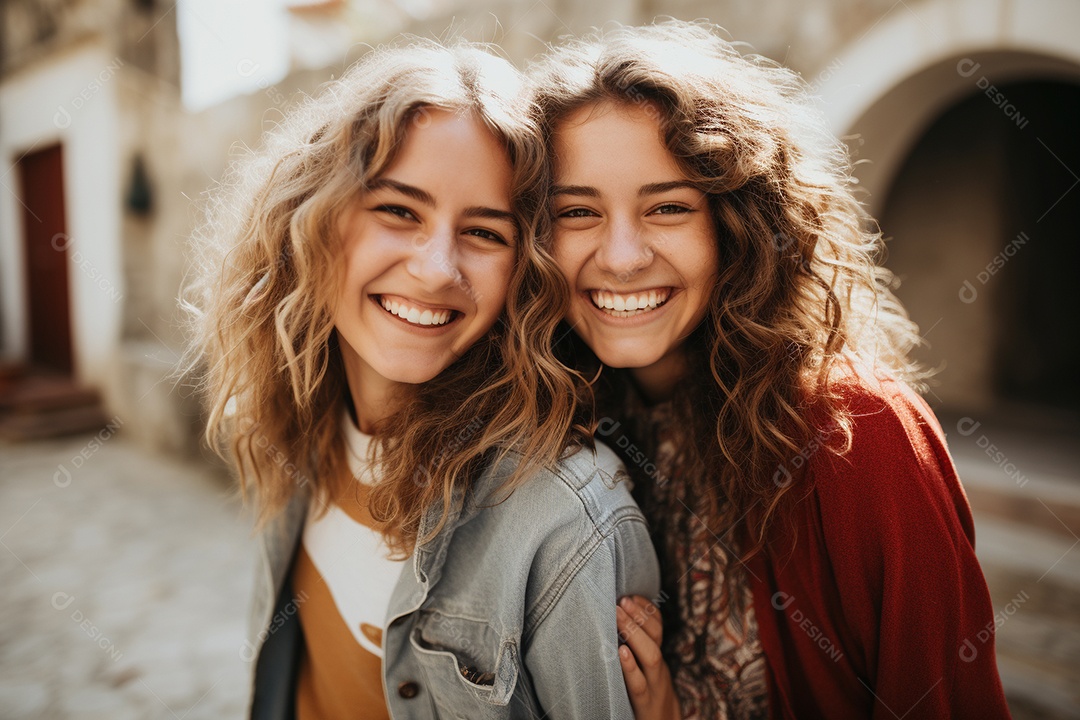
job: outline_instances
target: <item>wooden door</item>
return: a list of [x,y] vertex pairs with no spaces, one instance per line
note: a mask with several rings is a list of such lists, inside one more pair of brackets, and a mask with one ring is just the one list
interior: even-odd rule
[[68,271],[68,251],[71,243],[66,231],[63,174],[62,147],[57,144],[45,149],[27,154],[18,162],[24,233],[25,281],[30,347],[29,365],[36,368],[49,369],[71,374],[73,369]]

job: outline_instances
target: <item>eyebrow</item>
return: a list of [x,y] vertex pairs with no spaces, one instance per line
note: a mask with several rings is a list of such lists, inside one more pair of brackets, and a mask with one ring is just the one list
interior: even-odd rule
[[516,223],[515,217],[511,212],[488,207],[478,206],[466,208],[463,214],[466,217],[471,217],[498,220],[504,220],[511,223]]
[[[638,191],[638,196],[643,197],[662,193],[677,189],[687,188],[697,190],[699,189],[695,184],[687,180],[677,180],[664,182],[647,184],[640,187]],[[598,189],[590,186],[562,185],[555,185],[552,191],[552,195],[572,195],[577,196],[599,198],[601,194]]]
[[[368,192],[388,188],[424,204],[431,207],[436,207],[436,200],[430,193],[420,188],[387,178],[383,178],[373,181],[368,187]],[[512,223],[516,222],[515,217],[510,211],[481,206],[473,206],[465,209],[463,216],[469,217],[508,221]]]
[[555,185],[552,190],[552,195],[570,195],[590,197],[600,197],[600,192],[595,188],[587,186],[571,186]]
[[638,193],[639,197],[644,197],[650,195],[660,194],[672,190],[686,188],[696,190],[700,190],[695,184],[687,180],[679,180],[666,182],[646,184],[640,187]]
[[419,188],[387,178],[375,179],[370,183],[367,189],[369,192],[387,188],[394,190],[419,202],[432,207],[436,206],[435,198],[428,192]]

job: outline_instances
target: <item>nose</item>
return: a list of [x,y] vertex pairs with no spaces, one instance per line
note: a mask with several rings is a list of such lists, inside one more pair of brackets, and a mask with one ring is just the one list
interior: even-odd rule
[[428,234],[419,234],[413,240],[411,253],[406,262],[406,271],[430,291],[440,290],[454,283],[455,279],[462,277],[458,267],[458,252],[455,232],[449,228],[440,228]]
[[646,236],[636,224],[630,221],[613,219],[609,224],[594,257],[595,263],[599,269],[618,277],[621,281],[625,281],[652,262],[654,254]]

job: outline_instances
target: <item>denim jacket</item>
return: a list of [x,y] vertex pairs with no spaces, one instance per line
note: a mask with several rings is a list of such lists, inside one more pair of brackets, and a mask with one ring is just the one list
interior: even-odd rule
[[[616,599],[629,593],[655,597],[659,590],[659,567],[644,518],[632,499],[623,467],[611,449],[597,442],[596,451],[581,449],[552,468],[539,471],[512,493],[496,492],[520,458],[513,455],[484,472],[436,537],[415,551],[405,564],[390,601],[383,640],[383,684],[386,699],[394,719],[419,718],[633,718],[617,655]],[[286,580],[305,517],[307,498],[299,495],[262,536],[263,555],[252,608],[250,641],[240,654],[256,662],[251,718],[292,718],[297,660],[304,644],[298,614]],[[421,523],[421,535],[434,526],[442,509],[432,507]]]

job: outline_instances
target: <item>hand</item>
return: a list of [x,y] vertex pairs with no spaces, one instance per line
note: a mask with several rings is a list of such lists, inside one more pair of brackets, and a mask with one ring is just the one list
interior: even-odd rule
[[669,669],[663,659],[661,651],[662,633],[662,622],[659,609],[642,596],[622,597],[616,609],[618,630],[627,643],[619,647],[619,655],[625,682],[636,720],[679,720],[681,713]]

